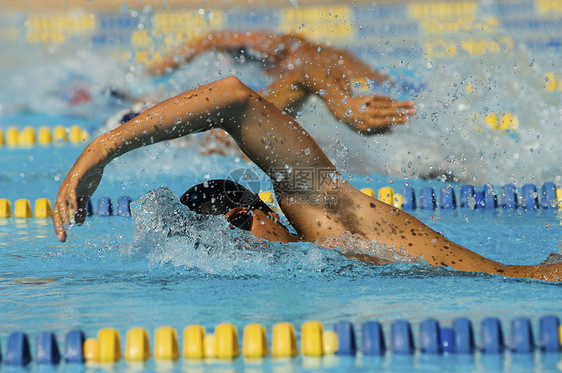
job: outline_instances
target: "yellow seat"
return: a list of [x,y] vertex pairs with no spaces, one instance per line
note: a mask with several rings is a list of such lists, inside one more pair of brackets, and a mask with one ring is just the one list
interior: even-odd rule
[[119,334],[116,329],[110,328],[104,328],[98,332],[99,356],[99,362],[105,362],[110,363],[119,361],[121,359],[120,340]]
[[14,147],[19,145],[20,136],[19,131],[16,127],[12,127],[8,129],[6,136],[6,144],[9,146]]
[[40,198],[35,201],[35,217],[38,218],[47,218],[51,216],[52,215],[51,206],[49,199],[45,198]]
[[205,357],[205,329],[200,325],[190,325],[184,329],[183,334],[183,357],[191,359],[201,359]]
[[247,358],[261,358],[265,357],[268,353],[267,341],[266,336],[266,331],[264,326],[260,324],[249,324],[244,328],[243,337],[243,356]]
[[125,358],[128,361],[144,361],[150,357],[150,350],[147,331],[143,328],[131,328],[127,333],[126,337]]
[[220,359],[233,359],[239,356],[238,335],[237,330],[235,326],[229,323],[222,323],[217,325],[215,329],[216,347],[216,357]]
[[323,341],[323,328],[321,323],[317,321],[309,321],[304,323],[301,327],[301,351],[303,355],[313,357],[319,357],[324,354]]
[[51,143],[52,142],[51,129],[47,127],[41,127],[39,131],[38,139],[38,143],[42,145],[47,145]]
[[154,358],[161,360],[175,360],[179,358],[179,350],[176,330],[173,328],[168,326],[164,326],[157,329],[155,334],[154,351]]
[[32,146],[36,144],[36,133],[34,128],[32,127],[27,127],[21,132],[19,141],[20,145],[25,146]]
[[30,201],[26,199],[19,199],[15,201],[14,213],[14,217],[21,218],[28,218],[32,217],[32,215]]
[[294,326],[290,323],[286,322],[281,322],[274,325],[272,332],[272,342],[271,344],[272,356],[277,357],[294,357],[297,353],[297,346],[296,341],[295,330]]
[[56,143],[65,143],[67,142],[67,138],[66,129],[64,126],[56,126],[53,131],[53,142]]
[[99,344],[97,339],[93,338],[89,338],[84,341],[83,348],[84,357],[86,362],[87,363],[97,363],[99,360]]
[[10,201],[7,199],[0,199],[0,218],[8,218],[12,216],[11,207]]

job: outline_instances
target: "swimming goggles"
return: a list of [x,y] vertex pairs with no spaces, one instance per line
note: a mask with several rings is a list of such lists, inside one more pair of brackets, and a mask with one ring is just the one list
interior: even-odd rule
[[228,218],[228,222],[233,226],[243,230],[250,231],[251,229],[253,217],[251,211],[245,210],[240,210]]

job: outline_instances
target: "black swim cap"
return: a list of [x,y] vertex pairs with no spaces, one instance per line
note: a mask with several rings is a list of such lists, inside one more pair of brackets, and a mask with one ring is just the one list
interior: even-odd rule
[[180,202],[196,213],[203,214],[221,215],[226,213],[236,207],[244,207],[250,210],[258,209],[267,213],[272,211],[270,207],[261,200],[257,195],[241,185],[230,180],[216,179],[218,180],[210,180],[192,187],[184,193],[180,199]]
[[129,121],[134,118],[140,114],[140,112],[138,112],[130,111],[123,115],[121,119],[120,120],[120,124],[123,124]]

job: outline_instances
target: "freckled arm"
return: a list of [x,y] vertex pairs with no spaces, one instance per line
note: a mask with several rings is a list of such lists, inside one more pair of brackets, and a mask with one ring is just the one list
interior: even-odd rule
[[521,278],[530,278],[551,281],[562,281],[562,263],[531,265],[513,265],[501,263],[485,257],[450,240],[432,229],[416,218],[401,210],[397,209],[358,191],[352,191],[356,194],[353,199],[363,206],[357,213],[365,218],[357,224],[364,233],[364,237],[370,240],[382,243],[390,248],[405,249],[415,258],[422,258],[430,264],[436,266],[447,266],[461,271],[487,273],[497,275]]

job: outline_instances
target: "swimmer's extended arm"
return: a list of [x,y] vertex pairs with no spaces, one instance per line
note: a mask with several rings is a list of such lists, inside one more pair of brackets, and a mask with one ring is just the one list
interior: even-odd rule
[[283,41],[286,40],[286,36],[266,31],[242,31],[238,32],[229,30],[222,30],[213,32],[189,42],[185,45],[178,48],[168,53],[155,63],[148,68],[147,72],[152,75],[160,75],[169,72],[190,61],[199,55],[212,49],[227,51],[232,50],[249,49],[272,58],[276,56],[284,56],[286,49],[283,45]]
[[[125,153],[143,146],[214,128],[223,128],[233,137],[245,154],[269,175],[275,177],[276,170],[285,170],[287,165],[312,169],[321,168],[336,173],[335,168],[308,133],[301,128],[291,117],[283,113],[272,104],[243,84],[236,78],[230,77],[181,94],[160,103],[142,113],[130,121],[95,139],[81,154],[62,183],[53,208],[53,221],[57,237],[63,242],[66,238],[66,226],[71,225],[70,214],[74,215],[76,223],[84,222],[87,202],[96,189],[101,179],[104,167],[112,160]],[[299,222],[298,218],[294,224],[298,230]]]
[[410,101],[397,101],[381,95],[369,95],[359,96],[353,95],[352,86],[356,80],[369,80],[381,83],[386,80],[387,76],[376,71],[347,51],[319,43],[313,43],[299,36],[290,34],[276,34],[269,31],[244,31],[240,32],[226,30],[213,32],[173,51],[165,56],[158,62],[148,68],[148,73],[156,75],[170,71],[190,61],[198,55],[211,49],[226,50],[250,49],[267,57],[272,74],[277,77],[270,86],[264,89],[261,94],[278,107],[287,110],[299,105],[306,96],[316,94],[323,100],[334,117],[361,133],[367,135],[384,132],[392,126],[407,123],[409,117],[415,113],[414,103]]
[[336,79],[326,73],[325,69],[320,68],[308,70],[285,72],[282,78],[275,81],[260,93],[278,107],[287,110],[294,106],[298,106],[309,94],[316,94],[323,100],[334,117],[364,135],[371,135],[384,132],[393,126],[408,123],[409,117],[415,114],[416,110],[413,101],[397,101],[385,96],[375,95],[354,96],[350,87],[352,83],[347,79],[340,77]]
[[305,90],[318,94],[326,103],[333,116],[363,134],[368,135],[383,132],[392,126],[407,123],[410,116],[414,115],[416,111],[413,101],[397,101],[388,97],[374,94],[354,96],[351,90],[352,82],[344,75],[329,73],[321,69],[308,69],[300,84]]

